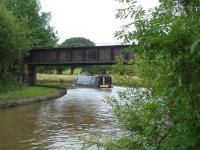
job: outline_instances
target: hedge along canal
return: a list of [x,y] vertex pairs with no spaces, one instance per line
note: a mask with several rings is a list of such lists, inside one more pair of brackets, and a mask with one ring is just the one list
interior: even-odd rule
[[63,88],[63,89],[52,88],[46,87],[24,87],[26,88],[19,89],[12,91],[11,91],[7,93],[0,94],[0,108],[7,108],[16,106],[21,105],[22,105],[39,102],[43,101],[52,100],[63,96],[66,95],[67,91],[67,90]]

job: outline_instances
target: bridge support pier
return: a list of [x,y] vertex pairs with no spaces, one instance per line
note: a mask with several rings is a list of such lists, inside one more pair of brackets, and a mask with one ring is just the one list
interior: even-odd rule
[[22,84],[28,84],[28,65],[26,64],[22,64],[20,69],[21,81]]
[[36,65],[28,65],[28,84],[31,85],[31,86],[36,84]]

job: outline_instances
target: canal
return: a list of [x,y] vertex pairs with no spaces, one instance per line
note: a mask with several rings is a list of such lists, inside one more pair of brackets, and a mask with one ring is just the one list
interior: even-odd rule
[[81,149],[81,144],[84,142],[78,138],[80,136],[86,138],[91,137],[94,133],[98,133],[102,138],[116,138],[120,136],[121,132],[117,123],[113,116],[110,106],[102,101],[103,97],[108,96],[116,95],[118,91],[123,90],[126,88],[118,87],[114,87],[111,89],[101,89],[81,88],[69,89],[66,95],[60,98],[55,100],[38,103],[16,107],[8,109],[0,109],[0,150],[28,150],[32,149],[43,150],[50,150]]

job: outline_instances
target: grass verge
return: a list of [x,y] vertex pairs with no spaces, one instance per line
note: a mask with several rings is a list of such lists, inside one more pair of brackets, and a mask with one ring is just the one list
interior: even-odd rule
[[[71,87],[74,81],[74,79],[75,75],[63,75],[45,74],[37,74],[37,84],[40,85],[50,87],[55,87],[62,88]],[[142,79],[136,76],[120,75],[114,74],[116,75],[112,75],[112,79],[113,85],[128,86],[135,87],[144,85],[142,83]]]
[[112,79],[113,85],[127,86],[134,87],[143,86],[142,79],[136,76],[120,75],[112,75]]
[[63,88],[72,87],[72,83],[73,85],[75,75],[62,75],[46,74],[37,74],[37,84],[41,86],[53,87],[58,88]]
[[30,98],[40,96],[51,94],[57,91],[59,89],[46,87],[40,87],[34,86],[32,87],[25,87],[10,91],[9,92],[0,94],[0,101],[13,100],[13,99],[18,100],[16,99]]

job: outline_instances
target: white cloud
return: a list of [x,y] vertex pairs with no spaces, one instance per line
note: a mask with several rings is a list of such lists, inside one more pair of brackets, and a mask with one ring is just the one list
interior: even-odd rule
[[[114,0],[55,0],[41,0],[42,7],[42,11],[48,12],[50,11],[52,16],[51,25],[55,27],[58,32],[58,36],[60,37],[60,42],[61,42],[68,38],[73,37],[84,37],[89,39],[99,44],[110,43],[114,44],[118,41],[114,37],[115,31],[119,30],[122,24],[119,20],[115,19],[116,9],[120,7],[119,3]],[[140,0],[139,3],[146,8],[152,7],[158,4],[158,0]]]

